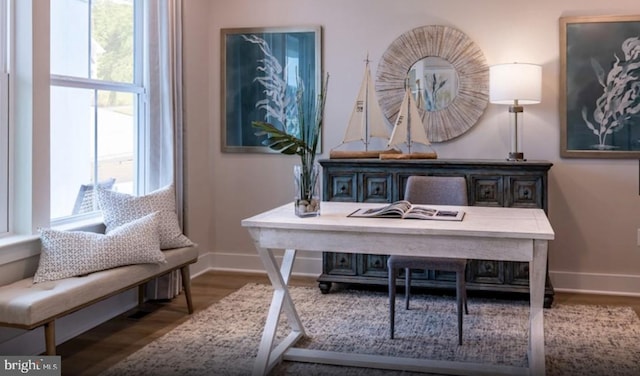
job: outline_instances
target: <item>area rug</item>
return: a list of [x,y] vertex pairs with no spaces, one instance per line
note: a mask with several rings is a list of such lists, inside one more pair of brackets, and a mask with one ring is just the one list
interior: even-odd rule
[[[396,316],[396,339],[389,340],[388,308],[386,291],[341,290],[322,295],[318,288],[292,286],[291,293],[307,332],[307,337],[298,343],[299,347],[361,353],[488,363],[503,365],[526,366],[528,311],[528,302],[474,298],[469,298],[469,314],[464,317],[463,346],[458,346],[455,299],[450,296],[412,295],[411,309],[406,311],[399,295]],[[103,376],[128,375],[170,376],[250,375],[259,344],[273,290],[269,285],[248,284],[219,302],[193,315],[189,320],[106,371]],[[640,320],[631,308],[556,304],[553,308],[544,310],[546,367],[546,375],[640,375]],[[415,375],[415,373],[289,362],[284,361],[273,370],[273,375]],[[279,339],[285,333],[281,329]]]

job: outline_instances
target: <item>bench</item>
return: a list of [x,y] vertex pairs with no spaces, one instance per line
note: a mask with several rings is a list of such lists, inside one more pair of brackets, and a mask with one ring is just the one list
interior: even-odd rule
[[46,355],[56,355],[55,320],[105,299],[138,286],[138,299],[141,304],[144,299],[144,284],[155,278],[179,269],[182,277],[182,282],[189,315],[193,312],[190,284],[190,276],[189,265],[197,261],[198,253],[196,246],[164,250],[167,263],[163,264],[142,264],[123,266],[78,277],[74,277],[34,284],[32,277],[26,278],[0,286],[0,326],[31,330],[44,325]]

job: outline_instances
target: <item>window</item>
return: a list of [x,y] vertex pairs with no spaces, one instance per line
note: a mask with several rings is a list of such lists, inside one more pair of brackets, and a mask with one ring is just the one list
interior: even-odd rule
[[0,234],[6,234],[9,230],[9,134],[9,54],[11,45],[9,42],[9,14],[8,0],[0,0]]
[[95,184],[109,186],[116,190],[127,193],[137,193],[137,177],[141,161],[138,144],[144,124],[144,92],[142,70],[142,17],[141,0],[51,0],[51,107],[50,162],[51,220],[57,220],[87,212],[95,212],[97,208],[92,198]]

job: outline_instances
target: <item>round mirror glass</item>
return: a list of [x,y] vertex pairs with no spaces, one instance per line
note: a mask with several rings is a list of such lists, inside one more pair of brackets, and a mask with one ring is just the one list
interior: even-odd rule
[[411,91],[415,97],[418,108],[426,111],[433,112],[445,109],[449,106],[457,95],[458,91],[458,75],[453,65],[443,58],[437,57],[426,57],[413,64],[409,70],[408,74]]

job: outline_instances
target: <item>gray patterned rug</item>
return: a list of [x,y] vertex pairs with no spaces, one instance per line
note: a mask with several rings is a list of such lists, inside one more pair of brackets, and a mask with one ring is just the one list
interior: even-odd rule
[[[396,315],[396,340],[388,339],[387,293],[375,291],[342,290],[323,295],[318,288],[292,287],[291,292],[308,335],[298,346],[327,350],[344,350],[365,353],[489,363],[519,366],[526,366],[528,302],[469,298],[469,314],[464,317],[464,344],[458,347],[455,303],[452,297],[414,295],[410,311],[406,311],[399,299]],[[195,314],[186,322],[103,373],[104,376],[125,375],[151,375],[158,376],[181,375],[195,376],[224,375],[250,375],[271,298],[271,286],[249,284],[219,302]],[[640,375],[640,320],[631,308],[575,305],[557,305],[545,311],[546,375]],[[412,375],[414,373],[284,362],[273,371],[275,375]]]

